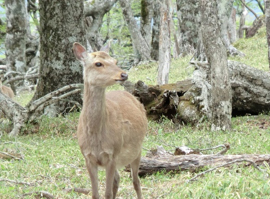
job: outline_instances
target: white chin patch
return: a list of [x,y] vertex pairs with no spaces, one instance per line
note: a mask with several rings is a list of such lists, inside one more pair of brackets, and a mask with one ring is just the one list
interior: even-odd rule
[[120,84],[124,81],[119,80],[114,81],[119,84]]

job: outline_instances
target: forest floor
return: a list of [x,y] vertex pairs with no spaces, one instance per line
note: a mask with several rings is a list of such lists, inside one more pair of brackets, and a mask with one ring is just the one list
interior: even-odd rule
[[[0,155],[7,154],[11,155],[0,159],[0,198],[6,199],[17,198],[36,198],[44,191],[49,193],[56,198],[89,198],[89,195],[75,192],[66,192],[70,189],[75,188],[82,188],[90,190],[91,186],[90,180],[85,165],[84,159],[77,144],[76,133],[78,114],[71,114],[67,117],[51,118],[43,118],[38,133],[33,134],[26,130],[24,135],[19,136],[15,138],[9,138],[7,134],[2,134],[0,145]],[[251,166],[247,167],[243,164],[237,165],[233,165],[219,168],[198,178],[197,181],[186,183],[199,172],[209,169],[204,168],[197,172],[183,171],[178,174],[170,174],[161,172],[141,178],[144,198],[261,198],[268,198],[270,194],[270,179],[266,176],[270,174],[270,168],[268,164],[260,167],[265,171],[261,172]],[[149,150],[162,146],[168,151],[173,153],[175,148],[181,146],[187,146],[193,149],[204,149],[226,143],[230,144],[230,149],[226,154],[269,154],[270,148],[270,128],[269,115],[260,115],[256,116],[248,116],[232,118],[233,129],[229,132],[210,132],[204,123],[197,127],[176,125],[170,121],[166,119],[159,123],[153,121],[149,121],[148,132],[143,144],[143,157]],[[120,171],[121,179],[118,198],[136,198],[135,192],[133,188],[129,173],[122,170]],[[100,194],[104,196],[105,182],[105,171],[99,171],[100,187]],[[213,154],[217,153],[219,149],[204,152],[204,154]]]
[[[49,194],[59,199],[66,198],[90,198],[90,195],[69,191],[73,188],[91,189],[90,179],[87,173],[84,160],[77,143],[76,132],[79,114],[74,112],[65,117],[49,118],[45,117],[41,118],[39,129],[27,125],[23,134],[15,138],[9,138],[7,133],[9,130],[3,118],[0,123],[0,199],[27,198],[41,198],[38,196]],[[269,198],[270,194],[270,169],[268,164],[259,167],[265,170],[262,172],[251,166],[247,167],[243,164],[219,168],[200,177],[195,182],[186,182],[200,172],[210,168],[204,168],[197,172],[183,171],[179,174],[165,173],[161,172],[141,178],[142,190],[144,198],[225,198]],[[270,125],[269,112],[260,115],[236,117],[232,118],[232,130],[225,132],[211,132],[207,123],[200,123],[196,127],[189,125],[176,125],[164,117],[161,122],[149,121],[147,136],[144,141],[142,157],[150,150],[162,146],[168,151],[173,153],[176,147],[185,146],[194,149],[204,149],[223,144],[230,144],[230,150],[225,154],[270,154]],[[245,53],[246,57],[235,57],[229,58],[266,71],[268,70],[266,37],[265,29],[259,31],[258,35],[250,39],[241,39],[234,45]],[[129,74],[131,81],[141,80],[148,84],[156,84],[157,63],[150,63],[130,69]],[[191,55],[177,60],[173,60],[170,75],[170,83],[191,77],[193,69],[188,63]],[[136,198],[129,173],[121,169],[120,173],[121,177],[118,198]],[[16,96],[16,101],[24,106],[30,99],[33,93],[24,93]],[[104,196],[105,182],[105,172],[101,170],[99,174],[100,195]],[[215,154],[219,149],[204,152],[206,154]],[[109,89],[122,89],[118,84]]]

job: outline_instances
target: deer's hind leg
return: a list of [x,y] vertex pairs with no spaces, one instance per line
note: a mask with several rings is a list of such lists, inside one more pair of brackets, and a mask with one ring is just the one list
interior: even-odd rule
[[130,164],[132,176],[133,184],[134,188],[136,192],[137,196],[138,199],[142,199],[141,187],[140,182],[138,175],[139,165],[140,165],[141,153],[140,154],[131,164]]
[[120,176],[117,170],[115,170],[114,178],[113,185],[113,199],[117,198],[116,197],[117,192],[118,190],[120,178]]

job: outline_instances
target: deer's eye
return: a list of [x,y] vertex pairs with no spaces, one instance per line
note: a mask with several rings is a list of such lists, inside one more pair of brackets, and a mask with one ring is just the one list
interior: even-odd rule
[[94,64],[98,67],[99,67],[103,66],[103,64],[99,62],[98,62]]

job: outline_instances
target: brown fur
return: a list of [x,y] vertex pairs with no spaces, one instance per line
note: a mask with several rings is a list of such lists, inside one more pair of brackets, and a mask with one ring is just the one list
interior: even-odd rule
[[[123,167],[130,164],[132,169],[133,184],[139,199],[142,198],[140,183],[138,176],[138,170],[140,161],[142,144],[147,128],[147,120],[144,108],[140,102],[136,98],[126,91],[112,91],[105,94],[105,88],[110,85],[114,84],[118,81],[126,80],[127,74],[116,65],[116,60],[111,57],[105,52],[97,52],[89,54],[85,51],[84,47],[74,42],[73,49],[75,56],[84,64],[84,89],[83,106],[79,120],[78,128],[77,132],[78,140],[82,153],[86,161],[86,165],[91,178],[92,188],[92,198],[96,199],[99,198],[98,187],[98,167],[103,167],[106,171],[106,184],[105,199],[115,198],[118,188],[120,178],[118,173],[117,168]],[[97,62],[102,63],[101,67],[96,66]]]
[[4,85],[3,86],[1,79],[0,82],[0,90],[3,94],[12,99],[14,97],[14,93],[12,89],[11,88]]

